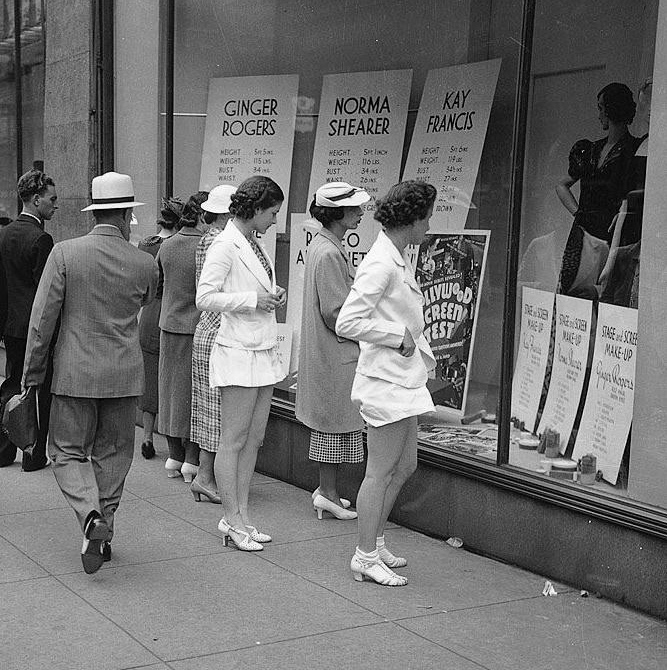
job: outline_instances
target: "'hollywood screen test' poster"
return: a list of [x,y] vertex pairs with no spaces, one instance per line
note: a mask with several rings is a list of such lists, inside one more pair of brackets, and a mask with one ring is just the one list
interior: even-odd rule
[[430,345],[436,360],[436,382],[441,388],[433,391],[434,403],[463,412],[465,407],[469,381],[468,371],[471,359],[479,304],[479,292],[483,280],[488,244],[489,231],[468,231],[457,233],[432,235],[419,247],[416,276],[424,297],[425,336]]

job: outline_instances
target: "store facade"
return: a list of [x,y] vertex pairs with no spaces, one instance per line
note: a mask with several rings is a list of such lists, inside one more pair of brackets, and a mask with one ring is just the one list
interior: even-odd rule
[[[272,414],[258,465],[262,471],[308,489],[316,486],[317,467],[308,461],[308,431],[294,416],[300,292],[300,260],[314,231],[306,213],[315,187],[330,179],[364,186],[376,197],[399,179],[426,178],[439,188],[431,245],[415,251],[431,343],[440,361],[430,388],[439,411],[421,420],[419,468],[397,501],[394,520],[438,537],[458,536],[470,548],[661,616],[667,616],[667,453],[662,436],[667,395],[667,351],[660,327],[667,313],[664,269],[667,162],[667,4],[664,0],[550,3],[545,0],[411,0],[328,3],[304,0],[116,2],[49,3],[45,16],[43,156],[26,150],[23,165],[39,159],[62,187],[63,206],[54,224],[57,238],[82,234],[89,224],[77,205],[86,199],[90,175],[111,167],[133,175],[137,196],[148,204],[140,212],[136,238],[152,233],[161,195],[186,195],[259,172],[272,176],[288,195],[278,227],[263,240],[274,255],[278,281],[289,290],[288,308],[278,315],[293,362],[286,382],[276,389]],[[347,239],[353,265],[359,263],[377,230],[368,211],[355,238]],[[344,470],[344,493],[354,499],[363,471]],[[611,82],[626,84],[602,95],[598,93]]]

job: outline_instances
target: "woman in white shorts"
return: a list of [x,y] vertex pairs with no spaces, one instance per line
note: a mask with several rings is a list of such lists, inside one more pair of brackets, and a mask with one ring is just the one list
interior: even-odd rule
[[368,425],[367,443],[368,457],[365,475],[357,497],[358,527],[358,546],[350,564],[355,580],[368,579],[384,585],[399,586],[407,584],[407,579],[390,569],[406,566],[408,560],[393,555],[384,544],[384,527],[400,489],[417,467],[417,416],[435,409],[426,386],[428,373],[435,368],[435,360],[423,333],[423,298],[405,247],[422,243],[428,229],[436,194],[435,187],[420,181],[406,181],[393,186],[385,197],[377,202],[375,217],[384,227],[359,267],[351,291],[340,312],[336,324],[336,331],[339,336],[360,341],[360,353],[351,396]]
[[214,466],[216,480],[225,514],[218,525],[226,545],[230,538],[238,549],[245,551],[258,551],[272,538],[251,524],[248,512],[249,487],[260,445],[263,441],[270,408],[273,385],[284,377],[277,354],[277,332],[275,309],[286,304],[286,291],[275,284],[275,271],[272,262],[257,240],[256,233],[263,234],[276,222],[276,216],[284,200],[283,192],[272,179],[258,176],[244,180],[232,195],[229,210],[233,215],[222,233],[215,238],[208,250],[197,288],[196,303],[199,310],[221,312],[221,322],[211,352],[209,366],[209,386],[220,388],[221,436]]

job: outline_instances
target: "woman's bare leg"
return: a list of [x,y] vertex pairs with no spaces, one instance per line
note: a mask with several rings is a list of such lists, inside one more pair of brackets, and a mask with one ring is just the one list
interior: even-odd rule
[[259,449],[264,440],[271,404],[273,386],[265,386],[257,389],[256,399],[251,422],[246,443],[239,457],[238,494],[240,511],[244,524],[252,523],[248,515],[248,503],[250,483],[255,467]]
[[[357,497],[358,527],[358,546],[361,551],[368,553],[375,551],[378,532],[386,521],[385,506],[391,508],[400,488],[407,478],[402,464],[406,447],[409,443],[415,417],[410,417],[384,426],[376,427],[369,426],[367,435],[368,457],[365,475]],[[397,485],[391,486],[394,475],[398,475]]]
[[246,530],[241,516],[239,496],[240,461],[241,455],[247,442],[253,418],[258,389],[235,386],[221,388],[221,421],[222,427],[219,448],[215,458],[214,470],[226,520],[232,526],[242,531]]

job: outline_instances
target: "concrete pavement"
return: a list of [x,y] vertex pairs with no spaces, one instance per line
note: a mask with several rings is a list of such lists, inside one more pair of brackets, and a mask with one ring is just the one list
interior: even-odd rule
[[354,548],[356,523],[328,518],[319,522],[311,506],[310,493],[257,473],[252,483],[251,504],[260,529],[275,537],[262,553],[248,554],[224,546],[216,527],[222,507],[208,503],[196,503],[182,479],[168,479],[162,466],[167,454],[165,442],[157,435],[157,458],[145,462],[138,449],[142,438],[137,430],[136,455],[117,517],[112,560],[93,576],[85,575],[79,558],[80,536],[75,518],[58,489],[50,469],[22,474],[19,455],[14,465],[0,470],[0,670],[222,669],[349,669],[544,670],[664,670],[667,666],[667,624],[595,597],[584,598],[574,589],[555,583],[558,596],[542,597],[545,578],[447,545],[443,542],[394,525],[387,531],[388,545],[411,562],[402,572],[411,579],[407,587],[390,588],[352,581],[348,563]]

